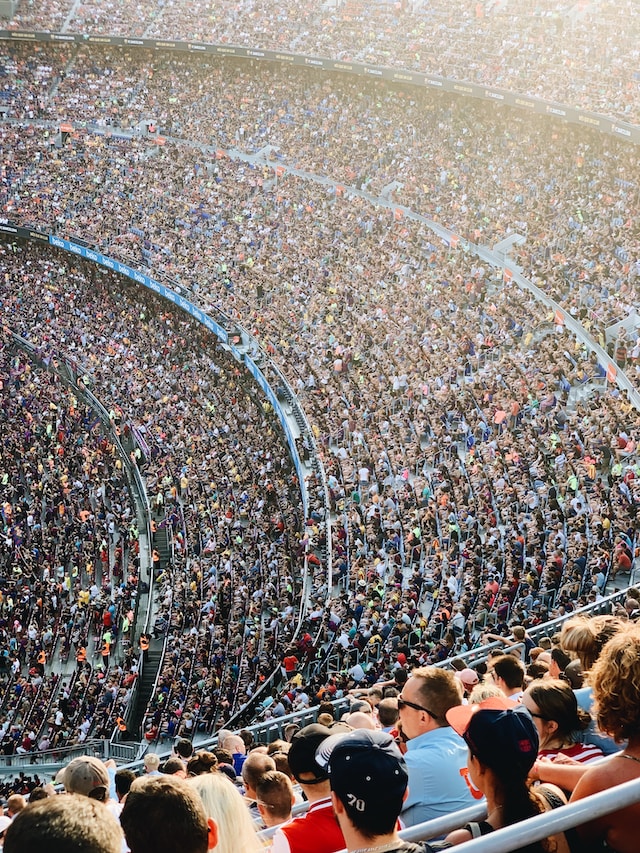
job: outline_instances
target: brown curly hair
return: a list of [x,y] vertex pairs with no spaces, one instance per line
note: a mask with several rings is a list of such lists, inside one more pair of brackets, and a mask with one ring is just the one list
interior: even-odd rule
[[592,686],[597,710],[597,721],[601,730],[610,735],[618,742],[640,735],[640,624],[628,623],[614,635],[604,647],[589,676],[589,682]]

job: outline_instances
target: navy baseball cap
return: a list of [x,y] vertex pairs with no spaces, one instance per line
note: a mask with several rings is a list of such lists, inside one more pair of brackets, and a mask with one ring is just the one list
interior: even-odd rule
[[452,708],[446,712],[447,723],[465,740],[471,752],[484,764],[500,775],[513,775],[514,770],[526,776],[536,760],[539,747],[539,737],[534,721],[524,705],[515,703],[506,697],[491,697],[476,705],[463,705]]
[[365,819],[371,815],[390,814],[396,816],[400,813],[408,782],[408,772],[404,758],[390,734],[377,730],[357,729],[345,734],[336,734],[321,743],[316,753],[316,762],[327,769],[332,790],[347,807],[355,808]]

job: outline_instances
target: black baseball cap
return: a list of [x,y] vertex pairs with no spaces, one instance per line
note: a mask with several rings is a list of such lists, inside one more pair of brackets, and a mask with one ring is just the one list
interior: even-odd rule
[[316,762],[328,770],[331,788],[348,809],[354,807],[365,821],[372,816],[389,815],[396,818],[400,813],[408,782],[408,772],[404,758],[390,734],[377,730],[357,729],[349,733],[334,735],[321,743],[316,754]]
[[300,774],[314,774],[314,780],[304,780],[304,784],[316,784],[329,779],[327,771],[316,762],[316,751],[322,742],[333,734],[332,730],[325,726],[317,723],[313,723],[305,727],[295,734],[291,741],[291,745],[288,755],[289,768],[296,779],[300,783]]

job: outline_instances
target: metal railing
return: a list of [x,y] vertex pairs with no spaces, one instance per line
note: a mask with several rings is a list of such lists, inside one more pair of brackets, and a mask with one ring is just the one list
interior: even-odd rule
[[10,772],[24,770],[28,768],[36,768],[43,765],[53,765],[62,767],[73,758],[85,755],[91,755],[101,758],[109,757],[106,753],[108,741],[102,740],[88,740],[83,743],[51,750],[9,755],[0,755],[0,774],[6,770]]
[[[640,778],[611,788],[588,797],[496,831],[486,836],[465,843],[465,847],[474,853],[508,853],[519,850],[527,845],[589,822],[640,802]],[[451,830],[437,827],[434,834],[434,821],[401,831],[400,835],[404,841],[417,841],[437,837]],[[443,821],[456,817],[456,824],[459,828],[467,819],[460,820],[465,812],[458,812]]]

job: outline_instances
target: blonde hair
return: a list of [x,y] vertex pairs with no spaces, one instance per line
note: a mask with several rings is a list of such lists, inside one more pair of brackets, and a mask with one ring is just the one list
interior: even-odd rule
[[486,683],[480,683],[475,686],[468,698],[469,705],[479,704],[486,699],[494,697],[504,697],[504,692],[496,685],[488,682]]
[[577,616],[566,621],[563,625],[560,635],[560,645],[564,651],[575,653],[581,661],[583,671],[590,670],[598,658],[604,646],[625,623],[617,617],[606,615],[591,617]]
[[640,733],[640,626],[635,623],[629,623],[619,630],[606,645],[590,673],[589,681],[593,688],[598,724],[601,730],[610,735],[618,742],[631,738],[637,738]]
[[203,802],[207,816],[213,819],[218,827],[218,842],[215,853],[237,853],[240,849],[244,853],[259,853],[264,849],[258,837],[246,803],[236,787],[226,776],[215,772],[203,774],[187,781],[195,789]]

